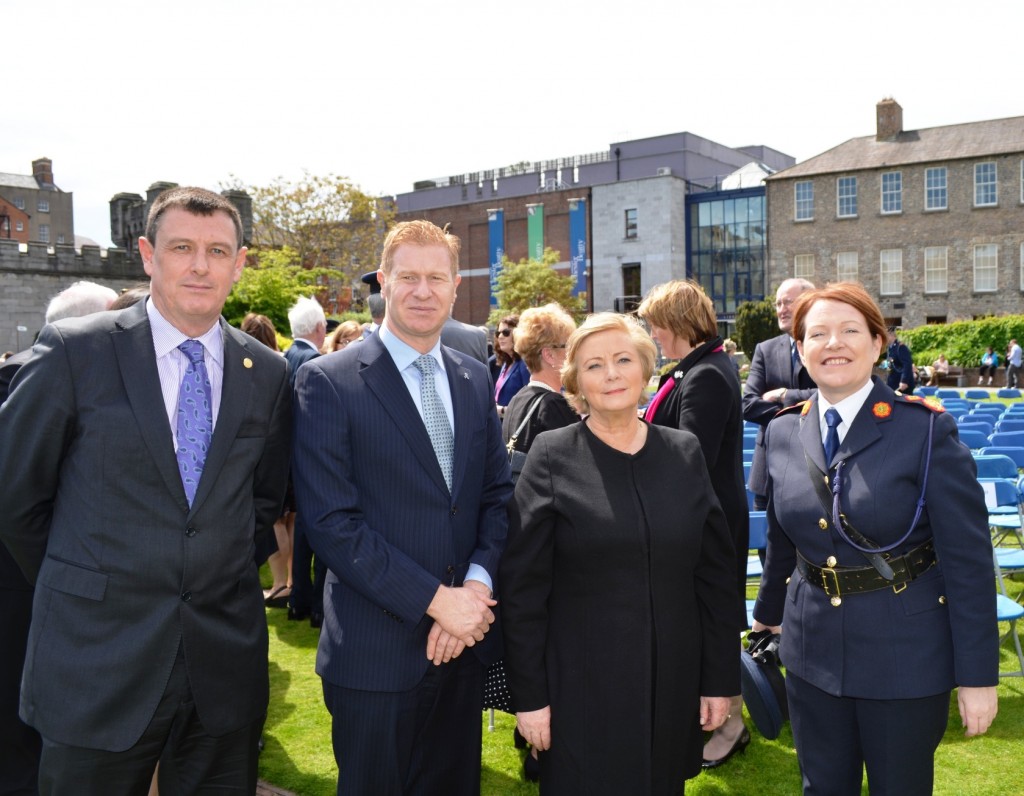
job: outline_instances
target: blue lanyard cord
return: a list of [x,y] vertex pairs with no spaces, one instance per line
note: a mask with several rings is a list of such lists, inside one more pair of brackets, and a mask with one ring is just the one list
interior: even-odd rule
[[926,453],[925,467],[921,492],[917,501],[915,514],[909,529],[897,542],[883,547],[869,548],[861,546],[854,542],[844,530],[844,520],[840,506],[842,476],[845,460],[838,463],[832,484],[833,504],[833,524],[844,541],[855,549],[863,553],[883,553],[888,552],[904,544],[916,527],[926,503],[925,496],[927,487],[932,448],[934,421],[935,417],[933,413],[929,419],[930,423]]

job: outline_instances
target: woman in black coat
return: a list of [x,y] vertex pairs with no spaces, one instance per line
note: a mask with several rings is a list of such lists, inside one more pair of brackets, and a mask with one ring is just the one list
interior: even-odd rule
[[654,368],[655,346],[635,322],[610,312],[592,316],[570,337],[563,380],[570,401],[587,420],[542,434],[534,441],[511,504],[509,537],[499,576],[508,675],[521,734],[540,750],[542,794],[682,794],[685,779],[700,772],[703,729],[713,729],[726,719],[730,695],[739,691],[739,661],[734,614],[733,551],[730,536],[710,483],[697,440],[690,433],[648,425],[637,416],[637,404]]
[[[749,543],[749,512],[743,475],[742,454],[742,409],[740,387],[734,367],[717,332],[717,320],[712,302],[697,282],[676,280],[654,287],[637,309],[665,356],[680,360],[661,380],[658,390],[644,416],[648,422],[689,431],[698,437],[708,469],[712,486],[726,516],[736,554],[733,564],[735,590],[731,604],[734,611],[738,655],[740,634],[746,627],[745,593],[747,554]],[[742,697],[735,695],[729,712],[732,717],[718,730],[704,748],[704,768],[718,767],[750,743],[750,735],[742,721]]]

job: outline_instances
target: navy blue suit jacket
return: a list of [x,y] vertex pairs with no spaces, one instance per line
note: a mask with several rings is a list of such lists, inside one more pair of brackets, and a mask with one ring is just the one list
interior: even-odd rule
[[[295,392],[293,475],[297,501],[303,510],[298,516],[315,552],[329,569],[324,600],[324,620],[317,658],[317,672],[327,681],[342,687],[375,691],[405,691],[417,685],[431,664],[426,657],[426,637],[433,622],[425,613],[439,585],[461,585],[470,562],[483,566],[494,580],[507,531],[507,504],[512,492],[508,463],[485,366],[442,345],[441,349],[451,391],[455,426],[452,494],[448,490],[424,424],[400,374],[378,334],[361,343],[309,362],[299,371]],[[487,650],[500,642],[500,633],[493,630],[473,650],[487,663]]]
[[[775,417],[766,433],[769,475],[768,550],[754,617],[765,625],[783,624],[781,657],[786,669],[832,695],[876,699],[904,699],[936,695],[957,686],[989,686],[998,683],[998,649],[993,562],[985,501],[970,451],[959,442],[954,419],[945,413],[936,414],[925,510],[911,537],[891,554],[898,557],[932,538],[939,562],[897,594],[890,588],[844,596],[838,608],[831,605],[829,595],[794,571],[797,551],[820,567],[833,555],[840,566],[868,567],[867,559],[839,536],[829,520],[824,531],[818,524],[825,514],[809,479],[804,452],[824,471],[825,467],[816,396],[802,414],[795,408]],[[924,474],[931,410],[918,399],[898,397],[876,377],[872,391],[841,444],[835,462],[846,461],[842,481],[842,511],[863,535],[882,546],[897,542],[911,526]]]
[[297,344],[293,340],[293,344],[284,352],[284,357],[288,365],[288,376],[290,384],[294,386],[297,372],[300,367],[308,361],[321,355],[318,350],[305,343]]
[[[764,445],[764,428],[782,408],[794,405],[810,398],[816,386],[801,363],[794,373],[792,366],[790,343],[792,339],[787,332],[758,344],[755,348],[742,396],[743,419],[760,424],[748,482],[749,490],[757,495],[765,495],[767,474]],[[784,404],[763,400],[761,396],[766,392],[778,388],[787,388]]]

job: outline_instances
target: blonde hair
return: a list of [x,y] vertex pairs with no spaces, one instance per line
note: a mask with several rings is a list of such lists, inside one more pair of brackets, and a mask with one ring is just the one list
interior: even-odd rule
[[687,341],[693,347],[717,336],[717,319],[712,302],[698,283],[692,280],[675,280],[653,287],[637,309],[637,314],[648,323],[666,330]]
[[360,324],[353,320],[348,320],[339,324],[326,338],[320,353],[331,353],[340,349],[340,343],[345,340],[352,342],[360,338],[362,334],[362,328]]
[[589,414],[589,404],[580,391],[579,384],[577,356],[580,347],[585,340],[595,334],[607,331],[618,331],[628,335],[636,350],[640,360],[644,382],[649,381],[653,374],[657,356],[657,347],[646,331],[631,317],[612,312],[603,312],[590,315],[570,336],[567,346],[566,359],[561,371],[561,376],[566,398],[572,407],[580,414]]
[[568,338],[576,328],[574,320],[558,303],[550,303],[541,307],[527,309],[520,315],[518,324],[513,330],[514,349],[525,362],[530,372],[535,373],[543,369],[542,349],[547,348],[564,347]]
[[401,245],[408,244],[418,246],[440,245],[448,250],[453,279],[458,272],[459,256],[461,245],[460,239],[447,231],[447,225],[443,229],[429,221],[421,219],[397,223],[388,233],[383,246],[380,269],[386,277],[390,275],[393,265],[395,252]]

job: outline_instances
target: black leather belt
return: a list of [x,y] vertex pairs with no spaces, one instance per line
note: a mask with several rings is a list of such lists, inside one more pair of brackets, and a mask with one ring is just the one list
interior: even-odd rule
[[820,588],[833,598],[833,605],[838,605],[837,599],[844,595],[880,590],[891,587],[896,594],[906,588],[906,584],[921,575],[936,563],[933,540],[929,540],[903,556],[886,559],[894,574],[894,579],[890,581],[882,577],[874,567],[820,567],[810,562],[797,551],[797,568],[808,582]]

